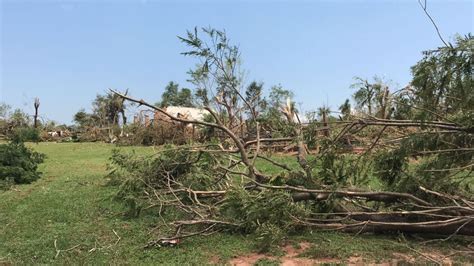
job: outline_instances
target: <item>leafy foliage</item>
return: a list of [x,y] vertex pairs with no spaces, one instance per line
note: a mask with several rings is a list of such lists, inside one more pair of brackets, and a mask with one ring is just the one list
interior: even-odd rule
[[[376,156],[375,163],[376,170],[389,187],[394,186],[398,191],[416,192],[419,185],[448,193],[469,194],[473,192],[473,187],[468,184],[472,181],[472,173],[474,154],[472,148],[474,144],[474,139],[470,130],[455,132],[445,131],[425,130],[425,132],[410,133],[396,148],[381,151]],[[432,51],[425,52],[424,58],[412,68],[413,80],[406,93],[399,96],[398,105],[395,112],[396,116],[403,117],[410,116],[415,119],[424,120],[439,120],[452,121],[467,129],[472,128],[474,119],[474,92],[472,84],[472,66],[474,55],[472,50],[473,36],[469,35],[462,38],[458,37],[455,47],[445,47]]]
[[390,97],[390,93],[389,88],[386,81],[379,77],[375,76],[373,84],[367,80],[359,77],[355,77],[356,81],[351,87],[357,89],[353,96],[354,100],[356,101],[356,105],[360,111],[365,112],[370,116],[375,116],[379,118],[385,119],[391,117],[391,107],[392,103]]
[[98,94],[92,103],[92,113],[87,113],[84,109],[80,109],[73,117],[74,122],[82,129],[92,127],[104,127],[119,126],[120,118],[123,125],[127,125],[127,118],[125,114],[125,111],[127,107],[123,99],[112,93],[107,93],[103,95]]
[[14,128],[28,127],[30,123],[30,119],[29,115],[24,112],[20,109],[15,109],[13,113],[10,116],[9,120],[11,121],[13,129]]
[[[199,30],[195,27],[194,31],[188,31],[185,37],[178,37],[182,42],[188,46],[190,50],[181,54],[198,58],[200,63],[194,69],[188,72],[191,78],[189,80],[192,84],[196,86],[196,95],[201,105],[215,109],[223,118],[227,117],[228,125],[235,125],[240,115],[237,109],[242,102],[243,96],[240,92],[242,81],[242,77],[239,70],[240,64],[240,53],[237,46],[231,44],[225,32],[211,28],[203,28]],[[201,33],[203,37],[198,36]],[[209,95],[213,96],[211,99]]]
[[0,103],[0,120],[4,120],[8,117],[11,107],[11,106],[5,103],[1,102]]
[[178,84],[171,81],[166,87],[161,97],[161,102],[156,104],[161,107],[173,106],[194,107],[194,101],[192,93],[190,89],[184,88],[180,89]]
[[31,142],[39,142],[41,139],[39,130],[34,128],[26,127],[23,127],[19,128],[15,128],[11,134],[10,137],[11,141],[17,143],[26,142],[30,141]]
[[322,184],[334,187],[334,188],[347,187],[364,187],[367,183],[371,176],[372,167],[369,160],[366,160],[366,157],[362,155],[356,156],[352,154],[345,154],[337,152],[338,147],[334,147],[335,144],[331,143],[328,141],[323,141],[323,147],[324,153],[320,156],[319,160],[314,168],[317,169],[318,177],[318,181]]
[[258,83],[254,81],[246,88],[245,95],[245,99],[249,105],[250,110],[248,110],[250,119],[255,119],[252,117],[259,117],[262,111],[266,109],[267,104],[266,100],[263,95],[263,83]]
[[280,85],[272,87],[267,101],[267,107],[259,118],[262,125],[262,128],[272,133],[272,137],[290,136],[293,135],[293,127],[288,122],[288,121],[282,113],[282,108],[285,107],[291,109],[294,113],[296,109],[292,100],[294,96],[293,92],[284,88]]
[[85,109],[81,109],[74,115],[73,119],[76,124],[81,128],[89,127],[94,125],[96,118],[95,116],[86,112]]
[[[474,100],[473,73],[474,55],[473,47],[474,45],[474,36],[470,34],[464,37],[458,36],[454,47],[443,47],[436,50],[424,52],[424,56],[422,60],[412,67],[413,81],[411,83],[414,103],[420,108],[415,112],[415,117],[419,119],[433,120],[446,117],[460,112],[464,114],[473,112]],[[432,110],[430,113],[425,110]]]
[[119,115],[121,115],[123,125],[127,123],[125,112],[126,106],[123,99],[112,93],[108,93],[104,95],[97,95],[95,100],[94,100],[92,105],[93,109],[93,114],[95,118],[102,126],[117,125],[119,124]]
[[113,170],[108,176],[111,180],[111,184],[119,184],[120,188],[117,197],[128,203],[132,213],[138,214],[141,207],[144,203],[141,196],[145,190],[153,195],[153,190],[167,188],[172,182],[178,182],[189,188],[200,189],[207,186],[212,188],[212,183],[209,177],[201,173],[209,173],[209,170],[212,166],[212,157],[206,154],[194,154],[189,152],[185,146],[180,147],[176,147],[172,145],[167,145],[163,147],[163,151],[152,157],[135,156],[134,153],[125,154],[114,149],[109,168]]
[[344,120],[348,120],[350,118],[351,114],[351,105],[349,99],[346,99],[346,100],[339,108],[340,111],[342,116],[341,118]]
[[41,177],[41,173],[37,170],[39,164],[43,162],[45,157],[44,155],[33,151],[28,148],[21,142],[12,142],[7,144],[0,144],[0,188],[7,188],[14,184],[27,184],[37,180]]

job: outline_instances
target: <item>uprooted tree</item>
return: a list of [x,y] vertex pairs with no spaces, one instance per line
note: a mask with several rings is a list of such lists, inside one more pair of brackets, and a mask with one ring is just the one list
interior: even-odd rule
[[[272,126],[273,122],[257,111],[260,103],[244,93],[239,67],[240,54],[236,46],[231,45],[225,33],[212,29],[202,29],[205,39],[197,35],[201,31],[195,30],[180,38],[191,50],[183,54],[198,58],[199,66],[190,73],[202,106],[212,115],[212,121],[196,121],[172,116],[162,109],[143,100],[113,91],[116,96],[162,113],[177,123],[192,124],[221,132],[223,137],[213,142],[195,145],[165,147],[149,158],[116,152],[112,158],[114,169],[111,176],[120,181],[121,187],[119,195],[129,203],[135,213],[145,210],[154,211],[163,221],[162,228],[167,228],[170,234],[151,241],[148,246],[159,245],[162,241],[209,234],[219,231],[235,231],[258,234],[264,249],[282,239],[289,233],[309,227],[324,230],[338,230],[358,233],[377,232],[437,233],[451,237],[457,234],[474,235],[473,169],[474,95],[472,80],[473,37],[469,35],[458,39],[455,45],[425,52],[423,59],[412,68],[413,80],[409,86],[392,94],[380,85],[384,106],[375,103],[366,114],[352,115],[347,109],[339,121],[318,123],[315,132],[331,129],[330,134],[317,134],[315,138],[320,148],[315,152],[309,150],[306,141],[307,125],[302,124],[293,101],[280,102],[277,118],[286,124],[269,137],[262,135],[262,128]],[[291,167],[284,161],[267,153],[263,146],[290,140],[294,143],[299,168]],[[240,134],[244,121],[252,121],[255,132],[253,139],[243,139]],[[360,155],[347,152],[347,140],[355,140],[364,149]],[[391,107],[391,111],[374,109]],[[370,91],[373,86],[364,83]]]

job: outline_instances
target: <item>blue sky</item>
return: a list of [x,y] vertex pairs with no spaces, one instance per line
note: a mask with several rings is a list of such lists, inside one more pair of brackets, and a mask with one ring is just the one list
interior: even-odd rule
[[[103,93],[107,88],[130,89],[132,94],[153,102],[157,101],[169,80],[191,88],[186,82],[188,70],[196,64],[194,59],[179,54],[187,49],[176,37],[197,26],[209,26],[226,30],[231,40],[240,46],[247,82],[254,80],[264,82],[267,90],[276,83],[295,92],[297,101],[306,112],[327,103],[334,111],[353,91],[349,88],[354,76],[369,77],[379,75],[402,86],[410,82],[410,67],[420,59],[422,50],[435,48],[442,45],[433,27],[415,0],[385,1],[381,0],[353,1],[142,1],[123,0],[111,1],[20,1],[1,0],[0,100],[31,113],[33,98],[38,95],[42,102],[41,111],[44,118],[66,123],[71,123],[73,114],[83,107],[87,109],[97,93]],[[428,8],[446,39],[452,40],[456,33],[465,34],[473,31],[473,1],[428,1]]]

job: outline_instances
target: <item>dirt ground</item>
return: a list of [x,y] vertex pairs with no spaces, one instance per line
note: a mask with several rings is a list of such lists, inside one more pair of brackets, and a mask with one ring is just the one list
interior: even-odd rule
[[[237,257],[227,262],[228,265],[237,266],[252,266],[262,260],[268,260],[277,262],[283,266],[307,266],[325,264],[340,264],[361,266],[366,265],[370,265],[387,266],[405,264],[428,263],[432,263],[446,265],[453,265],[453,261],[444,255],[435,252],[425,253],[420,253],[418,257],[400,253],[393,253],[393,258],[387,258],[387,261],[379,262],[370,262],[359,256],[350,257],[345,260],[330,258],[325,259],[323,258],[314,259],[301,257],[302,253],[311,247],[311,243],[303,242],[299,244],[299,248],[296,249],[294,245],[287,245],[282,248],[285,255],[278,257],[264,254],[252,253]],[[214,262],[218,265],[218,260]]]

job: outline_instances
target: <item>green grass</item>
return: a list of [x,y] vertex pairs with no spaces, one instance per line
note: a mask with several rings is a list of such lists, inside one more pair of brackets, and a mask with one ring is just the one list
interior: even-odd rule
[[[158,222],[156,217],[145,214],[137,218],[127,218],[122,214],[127,210],[122,204],[114,199],[117,187],[106,186],[107,162],[115,146],[97,143],[42,143],[29,145],[34,149],[47,155],[45,163],[41,165],[42,178],[32,184],[14,186],[11,190],[0,193],[0,264],[147,264],[200,265],[218,259],[219,263],[225,263],[231,258],[254,251],[255,243],[251,236],[223,234],[187,239],[178,247],[145,250],[142,246],[159,234],[158,230],[152,230]],[[357,253],[374,261],[389,258],[392,251],[407,253],[413,252],[399,244],[394,236],[354,236],[336,233],[306,232],[299,236],[291,236],[289,242],[308,241],[314,245],[304,254],[309,257],[335,257],[343,259]],[[435,248],[446,252],[465,244],[454,241]],[[129,151],[133,149],[142,154],[153,154],[153,149],[149,147],[121,148]],[[293,165],[293,159],[278,158]],[[410,241],[410,245],[417,247],[417,241]],[[461,260],[467,261],[470,259],[460,256]],[[263,266],[269,261],[260,261]],[[261,166],[271,168],[270,164]],[[66,251],[57,253],[57,249]]]

